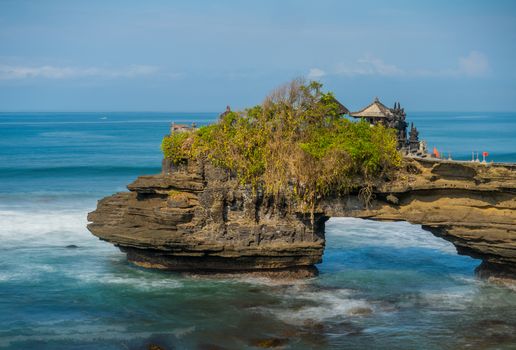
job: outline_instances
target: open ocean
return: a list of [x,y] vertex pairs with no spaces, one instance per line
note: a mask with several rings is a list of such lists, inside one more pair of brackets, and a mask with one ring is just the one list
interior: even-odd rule
[[[217,119],[217,113],[0,113],[0,349],[143,349],[152,343],[167,349],[235,349],[256,348],[267,343],[288,349],[516,349],[516,291],[477,280],[473,271],[481,261],[457,254],[452,245],[415,225],[402,222],[384,223],[349,218],[331,219],[327,225],[327,246],[319,276],[308,280],[284,283],[254,278],[219,279],[184,277],[171,273],[141,269],[130,265],[117,248],[92,236],[86,229],[86,214],[95,208],[97,199],[121,190],[138,176],[160,172],[161,159],[160,144],[172,121],[204,124]],[[457,159],[471,159],[471,151],[489,151],[488,161],[516,162],[516,113],[429,113],[409,113],[407,119],[414,122],[429,146]]]

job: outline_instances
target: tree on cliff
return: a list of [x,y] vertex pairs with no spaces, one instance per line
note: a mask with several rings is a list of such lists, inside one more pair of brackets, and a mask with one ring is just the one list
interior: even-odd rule
[[396,148],[397,141],[395,131],[380,125],[372,126],[365,121],[353,122],[340,116],[340,107],[332,93],[322,91],[322,84],[296,79],[278,88],[265,98],[263,103],[243,111],[226,113],[219,122],[187,133],[175,133],[164,138],[162,147],[165,157],[177,164],[185,163],[190,159],[206,159],[228,170],[237,177],[242,185],[250,185],[256,189],[261,188],[266,195],[287,197],[296,201],[300,205],[306,205],[313,211],[318,200],[330,194],[335,195],[357,190],[365,203],[370,200],[373,186],[391,173],[401,162],[401,157]]

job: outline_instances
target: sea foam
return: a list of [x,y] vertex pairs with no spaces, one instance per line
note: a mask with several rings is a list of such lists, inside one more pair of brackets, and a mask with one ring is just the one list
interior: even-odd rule
[[307,284],[294,284],[284,289],[280,289],[275,292],[279,298],[284,298],[287,294],[289,297],[288,302],[293,304],[291,306],[283,304],[279,307],[258,308],[258,311],[269,314],[286,323],[294,325],[302,325],[308,322],[322,322],[326,320],[335,319],[341,320],[356,316],[360,313],[370,314],[374,312],[373,305],[362,299],[355,296],[352,290],[342,288],[328,289],[323,289]]
[[444,240],[433,235],[429,232],[422,229],[420,225],[416,225],[405,222],[382,222],[353,218],[331,218],[326,225],[326,234],[328,238],[337,237],[340,244],[345,244],[346,247],[371,245],[378,246],[388,246],[398,248],[407,248],[411,247],[426,248],[438,250],[452,254],[456,254],[456,249],[452,244]]
[[70,244],[90,244],[97,241],[86,229],[87,219],[86,220],[87,210],[0,210],[0,236],[3,248],[14,247],[41,246],[62,246]]

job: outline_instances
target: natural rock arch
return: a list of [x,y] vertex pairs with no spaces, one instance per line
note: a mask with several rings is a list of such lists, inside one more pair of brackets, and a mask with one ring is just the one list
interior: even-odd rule
[[352,217],[391,221],[406,221],[417,224],[454,244],[459,253],[482,259],[483,266],[514,276],[516,263],[516,166],[408,159],[395,179],[376,188],[372,202],[367,207],[353,194],[324,198],[317,206],[312,220],[310,214],[298,208],[288,208],[286,203],[262,196],[237,184],[225,171],[203,162],[191,162],[180,170],[172,168],[165,161],[163,174],[140,177],[127,187],[131,192],[122,192],[100,200],[97,209],[89,215],[89,230],[98,237],[116,245],[126,252],[129,260],[141,266],[166,269],[229,272],[254,271],[296,271],[303,275],[314,274],[313,265],[321,261],[325,246],[324,227],[328,217]]

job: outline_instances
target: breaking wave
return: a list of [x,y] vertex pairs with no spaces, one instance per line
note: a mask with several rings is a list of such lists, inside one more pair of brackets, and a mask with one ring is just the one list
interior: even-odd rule
[[[278,298],[283,298],[283,303],[275,307],[263,307],[257,308],[259,312],[272,315],[278,319],[286,323],[300,326],[312,322],[323,322],[329,320],[341,320],[356,317],[370,315],[375,312],[375,308],[372,304],[365,300],[357,297],[352,290],[340,288],[335,288],[327,289],[308,284],[299,283],[274,291]],[[286,295],[290,295],[289,299],[284,299]]]
[[76,209],[74,210],[62,210],[58,211],[52,210],[0,210],[0,238],[2,241],[2,248],[6,248],[36,246],[62,246],[70,244],[90,244],[97,241],[86,229],[87,220],[86,217],[87,209],[80,210]]

